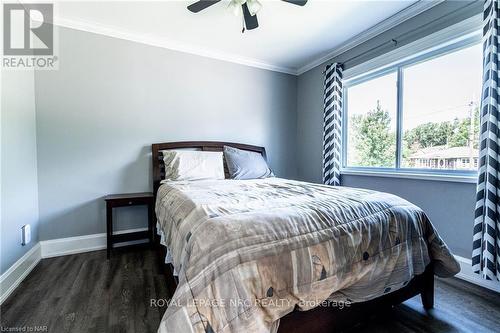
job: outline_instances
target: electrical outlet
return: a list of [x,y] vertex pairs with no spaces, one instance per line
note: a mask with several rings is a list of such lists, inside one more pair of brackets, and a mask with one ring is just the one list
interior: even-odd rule
[[26,225],[25,225],[21,228],[22,234],[22,245],[24,246],[31,242],[31,234],[30,225],[28,224]]

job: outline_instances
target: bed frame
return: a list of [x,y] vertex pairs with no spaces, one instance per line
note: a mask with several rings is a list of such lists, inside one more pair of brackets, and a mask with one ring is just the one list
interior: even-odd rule
[[[422,274],[416,276],[403,288],[366,302],[356,303],[344,308],[320,307],[307,311],[295,311],[281,318],[278,333],[306,333],[332,332],[348,328],[354,324],[376,313],[401,303],[420,294],[423,307],[427,310],[433,308],[434,302],[434,274],[431,262]],[[155,200],[158,189],[165,173],[163,162],[162,150],[177,149],[195,149],[205,151],[222,151],[224,146],[229,146],[244,150],[261,153],[266,159],[266,152],[264,147],[235,143],[207,141],[188,141],[184,142],[173,142],[153,144],[152,149],[153,175],[153,184]],[[162,268],[166,276],[167,288],[172,296],[178,284],[177,278],[173,274],[173,267],[169,264],[164,264]],[[159,245],[158,238],[156,242],[161,263],[165,257],[166,251],[164,247]]]

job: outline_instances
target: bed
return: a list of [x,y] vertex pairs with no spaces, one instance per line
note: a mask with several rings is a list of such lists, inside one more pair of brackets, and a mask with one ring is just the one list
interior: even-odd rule
[[459,272],[459,266],[423,211],[409,202],[394,195],[357,188],[335,187],[278,178],[246,180],[204,180],[188,182],[161,182],[164,176],[162,151],[174,149],[194,149],[206,151],[221,151],[224,145],[258,153],[266,158],[264,147],[222,142],[173,142],[152,145],[154,191],[156,199],[157,230],[160,254],[165,257],[167,279],[172,297],[157,332],[323,332],[343,325],[343,314],[351,316],[387,305],[394,305],[420,293],[424,308],[433,308],[433,276],[450,277]]

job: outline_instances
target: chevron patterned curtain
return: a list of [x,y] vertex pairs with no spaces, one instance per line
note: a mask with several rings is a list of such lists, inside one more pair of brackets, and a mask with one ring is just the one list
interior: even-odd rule
[[341,145],[342,125],[342,68],[340,64],[335,63],[326,66],[324,82],[324,103],[323,136],[323,183],[336,186],[340,185]]
[[500,141],[499,133],[500,123],[498,97],[499,88],[498,79],[498,41],[499,37],[498,32],[500,7],[499,0],[486,0],[484,8],[483,51],[483,84],[481,106],[481,115],[480,154],[479,175],[477,189],[477,198],[475,214],[472,261],[474,271],[480,274],[484,279],[493,280],[500,280]]

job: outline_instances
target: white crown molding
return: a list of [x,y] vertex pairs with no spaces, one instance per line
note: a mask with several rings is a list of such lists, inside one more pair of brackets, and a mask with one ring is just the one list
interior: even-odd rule
[[205,48],[176,41],[163,39],[148,35],[135,33],[118,28],[81,20],[76,20],[59,17],[54,18],[54,25],[58,26],[97,34],[130,41],[143,44],[196,55],[205,57],[234,63],[287,74],[297,75],[296,68],[285,67],[265,62],[261,60],[224,52],[209,50]]
[[431,0],[433,1],[420,0],[385,20],[357,35],[334,49],[325,55],[299,68],[288,67],[274,64],[261,60],[234,54],[212,50],[208,50],[202,47],[188,44],[177,41],[158,38],[147,34],[140,34],[115,27],[99,24],[82,20],[77,20],[60,17],[55,17],[54,21],[54,25],[66,28],[98,34],[148,45],[196,55],[262,69],[294,75],[300,75],[309,70],[334,57],[356,46],[425,11],[444,1],[445,0]]
[[402,10],[385,20],[364,31],[345,42],[330,52],[323,56],[301,67],[297,71],[297,75],[300,75],[321,64],[355,47],[400,24],[414,17],[419,14],[428,10],[444,1],[445,0],[437,0],[427,1],[421,0]]
[[40,261],[42,257],[41,254],[41,247],[40,243],[37,243],[18,260],[6,271],[0,276],[0,304],[2,304],[8,297],[19,285]]

